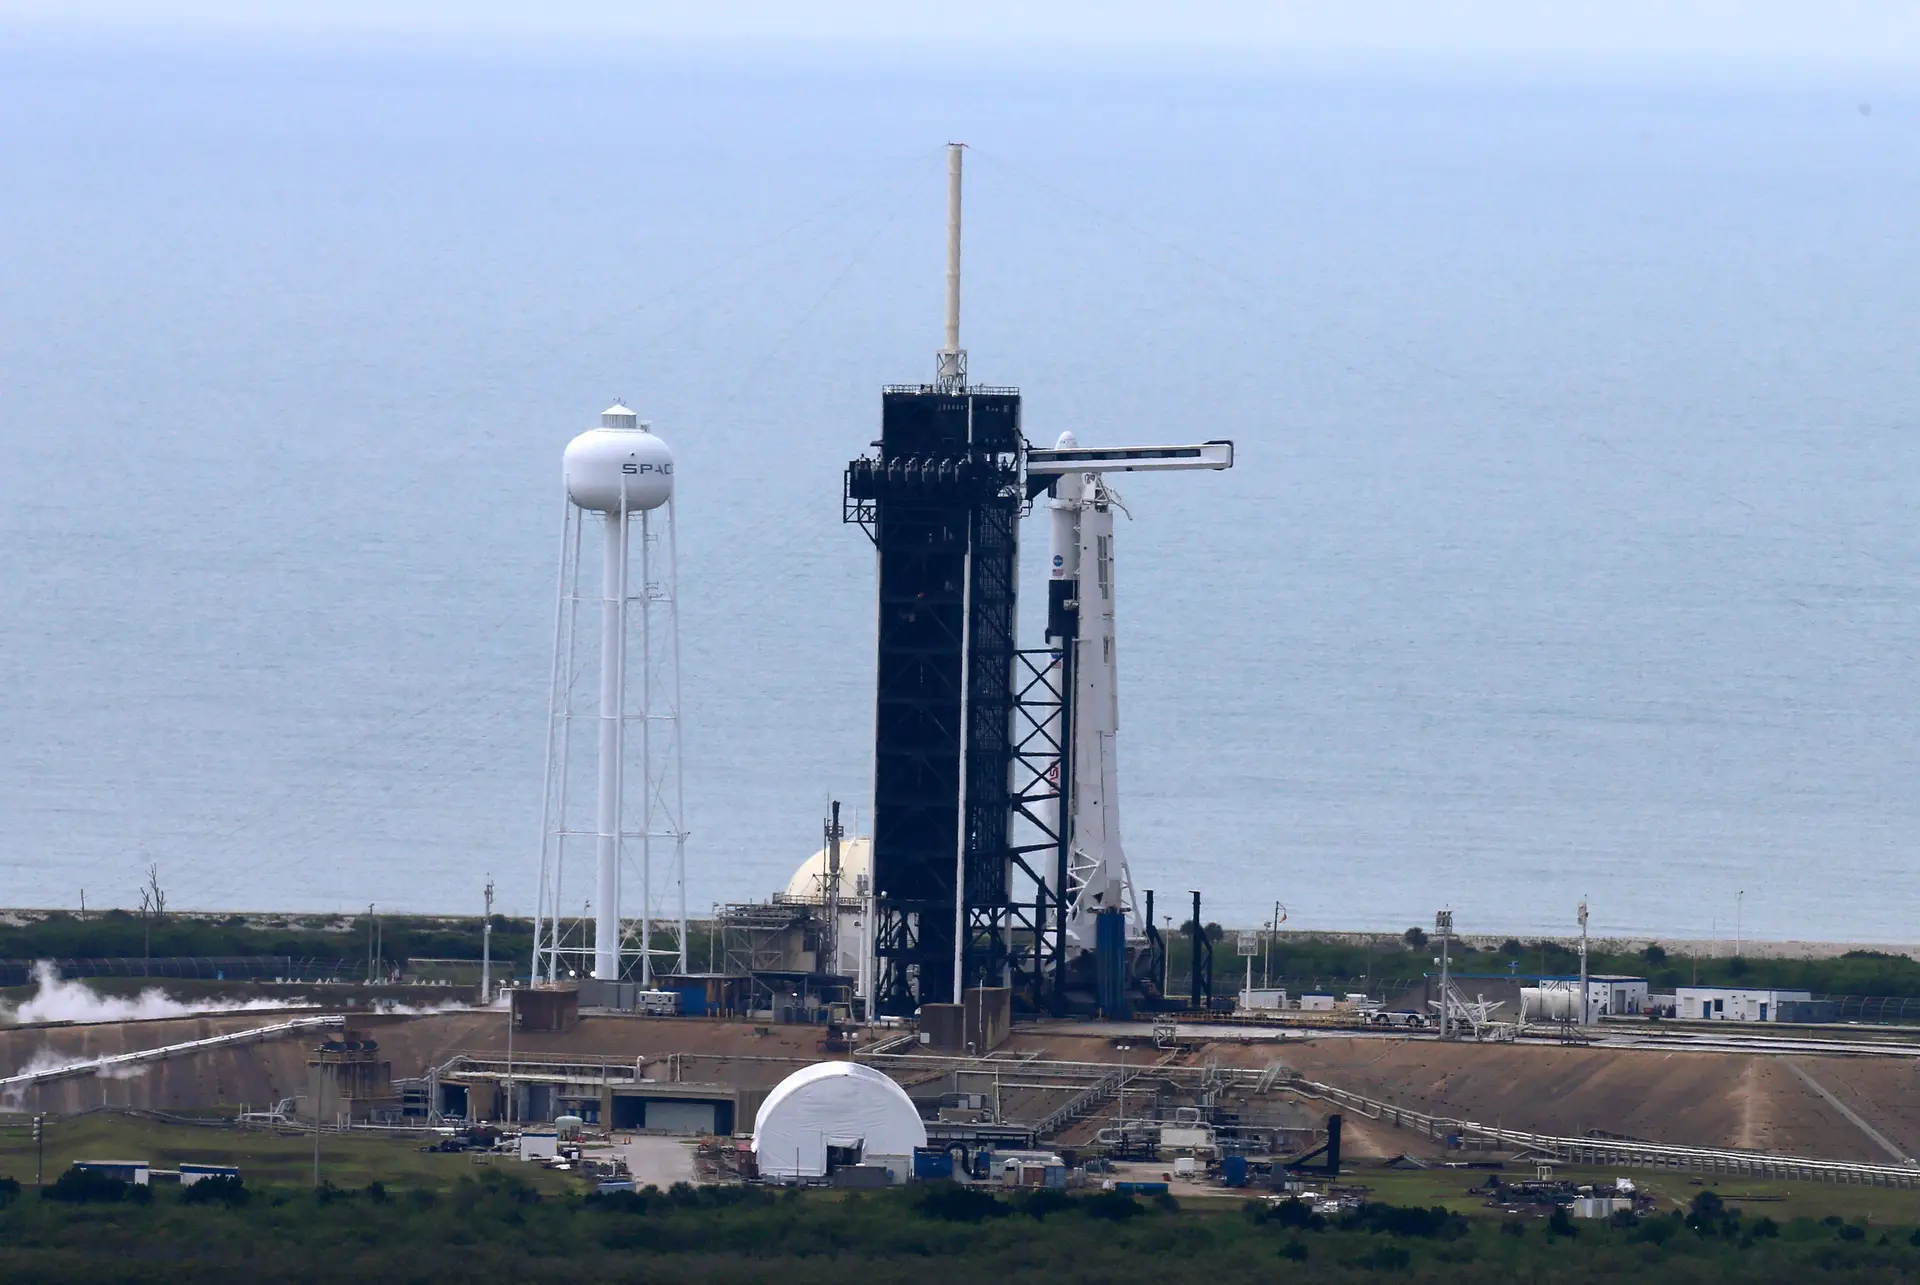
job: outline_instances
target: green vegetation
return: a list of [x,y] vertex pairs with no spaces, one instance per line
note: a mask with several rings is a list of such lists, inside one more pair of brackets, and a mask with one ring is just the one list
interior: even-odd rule
[[[1647,977],[1657,991],[1683,985],[1745,985],[1809,990],[1822,995],[1920,997],[1920,962],[1908,956],[1860,950],[1829,958],[1808,960],[1689,956],[1655,944],[1638,953],[1591,953],[1590,971]],[[1264,956],[1256,956],[1254,970],[1257,979],[1265,964],[1276,985],[1312,980],[1321,986],[1350,981],[1355,989],[1414,979],[1431,970],[1438,947],[1415,927],[1400,937],[1379,939],[1371,945],[1280,936]],[[1509,940],[1496,949],[1477,949],[1457,940],[1451,948],[1456,972],[1571,976],[1580,970],[1577,950],[1561,942]],[[1188,939],[1168,937],[1168,977],[1174,994],[1185,994],[1190,957]],[[1216,990],[1238,989],[1242,961],[1217,948],[1214,961]]]
[[[481,918],[398,916],[358,917],[207,915],[110,910],[81,916],[63,910],[38,913],[18,924],[0,924],[0,959],[127,959],[182,957],[280,956],[344,962],[348,973],[362,969],[373,940],[387,963],[404,965],[415,959],[478,961],[481,954]],[[1647,976],[1657,990],[1697,982],[1806,989],[1818,994],[1920,998],[1920,961],[1904,956],[1861,950],[1822,960],[1784,960],[1738,957],[1692,957],[1656,944],[1638,953],[1593,953],[1591,971]],[[1281,936],[1255,963],[1255,975],[1270,974],[1277,984],[1352,984],[1354,989],[1417,979],[1432,968],[1436,945],[1417,927],[1370,944]],[[1565,942],[1509,940],[1497,948],[1478,949],[1457,940],[1452,948],[1459,972],[1564,975],[1578,972],[1578,954]],[[531,951],[532,921],[494,916],[493,956],[502,968],[523,967]],[[1175,995],[1186,994],[1192,944],[1184,929],[1166,931],[1169,984]],[[1237,988],[1241,966],[1221,925],[1204,925],[1214,945],[1216,990]],[[717,956],[710,924],[690,924],[688,953],[698,969]]]
[[[403,965],[414,959],[481,960],[482,917],[377,916],[377,925],[369,917],[205,915],[169,913],[155,917],[118,909],[79,916],[67,911],[46,911],[17,924],[0,924],[0,960],[119,959],[138,961],[144,958],[274,956],[345,962],[349,972],[363,970],[372,943],[386,963]],[[525,967],[531,953],[532,921],[493,916],[492,955],[499,967]],[[689,954],[704,969],[711,935],[703,925],[689,925]]]
[[[207,956],[281,956],[362,961],[367,957],[372,925],[368,918],[209,916],[170,913],[150,919],[136,911],[110,910],[80,916],[59,910],[21,924],[0,925],[0,959],[84,959]],[[413,957],[480,959],[482,920],[381,916],[377,927],[381,956],[400,963]],[[532,922],[494,916],[494,957],[504,960],[531,956]]]
[[[1337,1215],[1236,1197],[1188,1200],[1042,1191],[1006,1195],[936,1184],[867,1194],[708,1187],[591,1197],[571,1176],[509,1162],[417,1151],[417,1143],[383,1137],[324,1137],[322,1190],[311,1189],[311,1137],[193,1128],[99,1113],[52,1123],[47,1135],[47,1178],[56,1179],[76,1158],[139,1158],[167,1168],[185,1161],[238,1164],[246,1182],[132,1190],[97,1178],[64,1175],[37,1194],[29,1128],[0,1127],[0,1279],[15,1281],[496,1281],[762,1282],[798,1285],[981,1279],[1005,1285],[1165,1279],[1223,1285],[1259,1281],[1640,1281],[1909,1280],[1920,1274],[1920,1203],[1911,1192],[1823,1184],[1695,1181],[1674,1173],[1635,1175],[1664,1211],[1654,1217],[1607,1222],[1499,1215],[1466,1189],[1482,1176],[1458,1171],[1364,1171],[1369,1205]],[[1558,1176],[1586,1182],[1614,1176],[1565,1170]]]
[[1908,1280],[1920,1271],[1920,1236],[1910,1226],[1745,1213],[1704,1192],[1687,1209],[1606,1224],[1565,1218],[1469,1217],[1444,1209],[1375,1202],[1327,1216],[1297,1202],[1137,1200],[1124,1194],[1035,1192],[1006,1196],[939,1185],[860,1194],[688,1187],[604,1196],[542,1193],[519,1173],[489,1168],[438,1191],[376,1180],[360,1187],[157,1189],[147,1201],[113,1200],[94,1183],[53,1200],[0,1184],[0,1274],[10,1281],[377,1281],[741,1283],[776,1280],[785,1285],[990,1280],[999,1285],[1075,1285],[1131,1280],[1238,1282],[1300,1281],[1599,1282],[1631,1278],[1642,1282]]
[[[182,1163],[237,1165],[250,1184],[312,1185],[313,1141],[310,1134],[174,1125],[105,1111],[74,1117],[50,1119],[46,1127],[44,1175],[49,1181],[77,1160],[111,1158],[145,1160],[160,1168],[176,1168]],[[578,1190],[568,1175],[520,1165],[511,1160],[419,1151],[419,1141],[360,1134],[323,1134],[321,1141],[322,1177],[344,1187],[359,1187],[375,1181],[401,1186],[443,1189],[490,1166],[508,1166],[548,1195]],[[0,1181],[10,1179],[31,1185],[35,1175],[35,1148],[28,1119],[14,1116],[15,1123],[0,1128]]]

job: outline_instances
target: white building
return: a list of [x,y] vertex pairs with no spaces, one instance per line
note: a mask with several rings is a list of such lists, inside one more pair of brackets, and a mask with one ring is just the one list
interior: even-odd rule
[[1809,1002],[1812,998],[1811,991],[1802,990],[1755,989],[1705,986],[1682,986],[1676,988],[1676,1017],[1681,1019],[1714,1020],[1780,1021],[1782,1003]]
[[1650,991],[1648,979],[1638,977],[1603,975],[1591,975],[1588,980],[1591,1011],[1594,1017],[1609,1016],[1637,1015],[1647,1011]]
[[[1594,1022],[1605,1016],[1633,1016],[1649,1011],[1649,982],[1644,978],[1610,975],[1590,975],[1587,981],[1587,1019]],[[1521,1009],[1523,1021],[1580,1021],[1578,997],[1580,983],[1578,976],[1539,978],[1537,986],[1521,988]]]
[[907,1093],[893,1079],[860,1063],[833,1061],[810,1065],[785,1078],[764,1100],[755,1119],[752,1147],[761,1178],[789,1182],[824,1178],[835,1168],[854,1166],[885,1166],[899,1183],[910,1178],[914,1150],[928,1145],[925,1126]]

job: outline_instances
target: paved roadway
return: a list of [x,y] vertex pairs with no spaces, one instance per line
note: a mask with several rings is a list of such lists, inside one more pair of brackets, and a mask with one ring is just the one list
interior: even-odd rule
[[[1609,1025],[1598,1028],[1591,1047],[1617,1049],[1713,1051],[1770,1054],[1871,1055],[1920,1059],[1920,1041],[1914,1041],[1912,1032],[1903,1028],[1886,1039],[1840,1039],[1746,1031],[1665,1030],[1645,1033]],[[1439,1039],[1437,1031],[1414,1032],[1403,1028],[1287,1027],[1263,1023],[1174,1023],[1175,1039],[1203,1041],[1254,1041],[1277,1044],[1295,1043],[1318,1038],[1369,1039]],[[1022,1029],[1111,1038],[1133,1037],[1142,1046],[1152,1046],[1151,1030],[1138,1023],[1066,1022]],[[1559,1045],[1564,1042],[1554,1036],[1526,1036],[1512,1042],[1536,1045]],[[1873,1028],[1857,1028],[1865,1036]]]
[[637,1188],[653,1185],[664,1190],[676,1182],[697,1182],[694,1154],[697,1139],[654,1135],[635,1135],[613,1145],[612,1152],[624,1158]]

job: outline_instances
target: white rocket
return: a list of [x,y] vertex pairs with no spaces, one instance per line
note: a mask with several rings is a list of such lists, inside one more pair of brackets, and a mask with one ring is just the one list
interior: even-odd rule
[[[1047,637],[1068,690],[1063,704],[1067,726],[1059,767],[1064,779],[1064,801],[1049,810],[1051,821],[1066,813],[1068,937],[1078,949],[1094,948],[1096,914],[1115,907],[1126,912],[1130,938],[1144,934],[1121,836],[1117,774],[1118,733],[1115,551],[1113,510],[1120,504],[1104,478],[1110,472],[1230,468],[1233,461],[1233,443],[1218,441],[1192,446],[1081,448],[1071,432],[1062,434],[1054,450],[1030,450],[1026,458],[1029,475],[1054,475],[1048,506],[1051,524]],[[1059,714],[1050,726],[1059,740]]]

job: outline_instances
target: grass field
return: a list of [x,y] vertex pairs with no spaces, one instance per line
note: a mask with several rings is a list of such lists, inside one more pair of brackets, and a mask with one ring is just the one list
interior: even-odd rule
[[[1767,1215],[1782,1223],[1797,1217],[1865,1219],[1870,1223],[1912,1226],[1920,1222],[1920,1191],[1810,1182],[1802,1183],[1697,1176],[1665,1171],[1555,1167],[1554,1178],[1609,1187],[1617,1177],[1631,1177],[1639,1188],[1659,1198],[1662,1209],[1682,1209],[1704,1190],[1713,1191],[1754,1218]],[[1435,1170],[1361,1170],[1342,1176],[1342,1183],[1357,1183],[1370,1188],[1369,1199],[1422,1207],[1438,1205],[1468,1216],[1499,1216],[1497,1211],[1487,1209],[1482,1196],[1468,1194],[1468,1189],[1486,1182],[1487,1171]],[[1500,1171],[1505,1182],[1532,1178],[1531,1165]]]
[[[159,1168],[175,1168],[182,1162],[238,1166],[249,1184],[298,1186],[313,1182],[313,1140],[311,1135],[179,1125],[105,1113],[50,1121],[46,1130],[44,1175],[49,1182],[78,1159],[142,1159]],[[503,1157],[480,1159],[468,1155],[420,1152],[421,1139],[330,1133],[321,1138],[321,1178],[341,1187],[361,1187],[377,1180],[391,1187],[443,1190],[488,1166],[507,1168],[541,1190],[553,1193],[583,1190],[582,1184],[567,1175]],[[12,1177],[29,1186],[34,1181],[35,1151],[29,1123],[0,1125],[0,1177]]]
[[[238,1165],[249,1183],[299,1186],[312,1183],[312,1135],[178,1125],[100,1112],[47,1124],[45,1174],[49,1181],[78,1159],[137,1159],[161,1168],[176,1168],[181,1162]],[[1559,1167],[1554,1177],[1604,1187],[1623,1175],[1660,1199],[1661,1208],[1680,1209],[1703,1190],[1712,1190],[1753,1216],[1864,1219],[1873,1224],[1920,1225],[1920,1192],[1838,1184],[1696,1177],[1672,1172]],[[508,1159],[421,1152],[419,1139],[359,1134],[328,1134],[321,1141],[321,1177],[339,1187],[360,1187],[377,1180],[394,1187],[443,1190],[489,1166],[504,1168],[553,1195],[584,1188],[572,1177]],[[1357,1169],[1344,1172],[1341,1182],[1368,1187],[1370,1199],[1417,1207],[1441,1206],[1469,1217],[1500,1217],[1469,1189],[1485,1182],[1488,1170]],[[33,1183],[35,1156],[29,1123],[18,1115],[0,1126],[0,1176]],[[1531,1165],[1501,1171],[1508,1182],[1532,1177]],[[1222,1198],[1239,1198],[1246,1193],[1220,1192]]]

